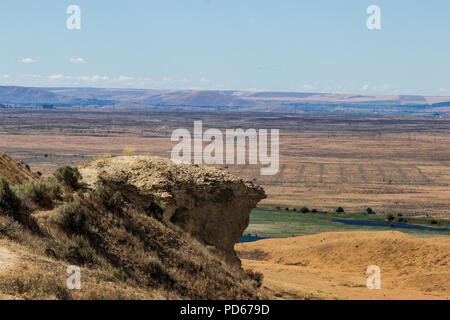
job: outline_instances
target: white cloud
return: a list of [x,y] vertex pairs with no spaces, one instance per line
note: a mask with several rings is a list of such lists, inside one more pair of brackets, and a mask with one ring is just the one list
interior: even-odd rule
[[32,58],[25,58],[23,59],[18,60],[19,63],[28,64],[36,62],[37,61]]
[[[103,86],[130,88],[140,87],[147,89],[180,89],[178,88],[192,89],[187,85],[192,81],[188,78],[172,78],[166,77],[157,80],[149,77],[136,77],[127,75],[117,76],[110,76],[98,74],[93,74],[75,75],[55,73],[56,74],[27,74],[11,75],[11,79],[14,79],[15,84],[25,86]],[[8,83],[12,80],[6,78],[4,74],[0,74],[0,82]],[[210,86],[212,82],[203,84],[197,89],[205,89],[205,87]]]
[[90,77],[88,76],[77,76],[75,79],[79,81],[89,81]]
[[130,81],[134,80],[134,78],[129,76],[120,76],[118,80],[121,81]]
[[210,80],[204,77],[202,77],[201,79],[200,77],[200,82],[205,83],[207,83],[212,82]]
[[4,73],[3,78],[7,79],[11,78],[11,75],[7,74],[5,74]]
[[74,58],[72,57],[69,60],[71,63],[84,64],[88,62],[83,58]]
[[367,91],[369,87],[369,86],[370,85],[367,84],[363,85],[362,89],[363,91]]
[[60,74],[54,74],[56,75],[51,75],[47,77],[52,80],[56,80],[63,79],[64,77],[64,75]]
[[314,90],[314,87],[313,86],[308,84],[305,84],[301,86],[302,91],[303,90],[308,90],[306,91],[313,90]]

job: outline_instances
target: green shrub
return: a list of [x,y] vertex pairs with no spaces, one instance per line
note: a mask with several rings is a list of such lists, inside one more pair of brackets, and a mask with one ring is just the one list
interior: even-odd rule
[[62,199],[62,197],[63,191],[61,186],[57,179],[51,177],[47,179],[47,180],[45,183],[50,195],[51,199],[54,200],[58,200]]
[[50,208],[55,200],[61,199],[62,191],[60,184],[54,179],[51,178],[46,181],[41,180],[37,181],[31,181],[22,187],[18,187],[17,189],[23,199],[32,203],[42,208]]
[[43,294],[46,295],[51,295],[55,297],[59,300],[72,300],[72,296],[71,293],[68,288],[59,282],[55,280],[50,280],[42,284],[41,289]]
[[311,211],[312,213],[316,213],[319,211],[316,209],[312,209]]
[[386,216],[386,220],[389,222],[393,222],[395,219],[394,215],[392,214],[390,214]]
[[66,186],[71,188],[75,190],[79,187],[79,182],[82,178],[82,177],[77,168],[72,167],[67,165],[64,165],[56,170],[53,175],[58,181]]
[[61,226],[65,230],[74,233],[82,234],[85,230],[85,224],[87,217],[87,213],[86,208],[81,205],[79,201],[73,201],[59,208],[58,209],[54,218],[54,222]]
[[17,215],[22,206],[22,201],[10,187],[9,182],[0,176],[0,212],[6,215],[10,215],[14,217]]
[[301,213],[309,213],[310,210],[306,207],[302,207],[300,210]]
[[0,234],[4,234],[9,235],[10,233],[21,232],[22,226],[20,223],[13,218],[9,216],[5,217],[3,217],[0,221]]
[[102,184],[99,184],[91,196],[92,200],[103,206],[108,209],[114,212],[120,212],[122,208],[123,204],[123,200],[122,196],[120,192],[115,192],[109,187]]
[[336,210],[337,213],[344,213],[345,211],[342,207],[338,207]]
[[71,263],[75,263],[88,264],[94,263],[95,259],[95,253],[94,249],[90,246],[89,242],[82,236],[73,236],[71,240],[70,240],[62,246],[60,254],[63,258]]
[[366,213],[370,215],[375,214],[375,213],[372,208],[371,209],[370,207],[366,209]]
[[9,216],[34,232],[39,233],[41,232],[39,227],[33,217],[31,216],[29,211],[24,204],[22,199],[10,187],[8,183],[4,178],[0,178],[0,214]]

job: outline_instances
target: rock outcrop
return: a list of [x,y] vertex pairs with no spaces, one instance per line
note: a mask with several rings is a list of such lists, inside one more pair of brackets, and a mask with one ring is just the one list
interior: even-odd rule
[[249,214],[259,201],[266,197],[263,189],[219,169],[208,167],[175,163],[167,159],[145,156],[125,156],[97,160],[80,167],[80,171],[83,177],[83,182],[92,187],[101,182],[121,191],[127,198],[140,205],[143,209],[153,213],[159,211],[161,218],[176,225],[204,244],[215,247],[218,254],[230,263],[240,262],[234,251],[234,246],[249,224]]

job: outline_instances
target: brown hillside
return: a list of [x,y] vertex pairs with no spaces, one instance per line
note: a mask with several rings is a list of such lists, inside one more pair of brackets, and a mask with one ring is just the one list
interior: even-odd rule
[[[269,297],[261,287],[261,279],[257,274],[245,272],[238,263],[230,241],[239,236],[246,227],[251,209],[265,194],[261,189],[219,170],[172,163],[170,160],[136,157],[121,157],[96,161],[85,166],[81,171],[85,178],[72,188],[61,186],[61,195],[57,195],[52,181],[40,180],[42,184],[48,183],[52,206],[46,205],[45,209],[31,196],[21,206],[17,206],[21,211],[11,213],[11,206],[3,210],[0,203],[0,298],[45,299],[257,299]],[[82,274],[82,289],[73,291],[66,289],[67,273],[66,268],[70,265],[80,266]],[[232,236],[226,236],[218,231],[221,227],[226,228]],[[47,196],[44,186],[38,197]],[[217,212],[207,211],[214,205],[218,207]],[[31,228],[31,222],[39,228]],[[28,214],[30,219],[21,219]],[[229,209],[229,216],[224,214]],[[223,215],[222,221],[218,215]]]
[[24,165],[18,162],[6,154],[1,152],[0,153],[0,176],[6,179],[9,183],[14,184],[20,184],[25,183],[32,179],[36,179],[38,178],[37,174],[36,174],[31,171]]
[[[394,230],[385,232],[349,232],[327,233],[283,239],[269,239],[256,242],[236,245],[236,249],[243,260],[244,266],[253,268],[264,273],[266,281],[278,290],[285,290],[301,297],[353,299],[424,299],[449,298],[450,280],[450,237],[434,238],[416,238]],[[377,265],[381,270],[382,290],[368,290],[365,285],[367,277],[365,273],[369,265]]]

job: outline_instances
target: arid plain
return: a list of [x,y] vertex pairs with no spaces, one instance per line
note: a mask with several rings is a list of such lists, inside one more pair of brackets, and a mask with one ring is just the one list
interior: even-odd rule
[[221,130],[237,128],[280,129],[280,169],[278,174],[273,176],[261,176],[257,165],[238,165],[226,167],[233,173],[263,186],[269,197],[262,203],[286,206],[305,206],[322,210],[333,210],[340,205],[350,212],[362,212],[369,206],[379,213],[426,215],[444,218],[450,216],[450,118],[426,116],[403,116],[331,115],[211,112],[179,112],[133,111],[67,108],[48,110],[17,108],[0,110],[0,149],[31,166],[32,170],[48,175],[58,166],[65,163],[82,164],[105,154],[120,155],[125,148],[132,148],[136,154],[148,154],[170,158],[170,152],[175,143],[169,139],[176,128],[186,128],[192,132],[194,120],[203,120],[203,129],[216,128]]
[[[216,128],[221,130],[238,128],[280,129],[280,169],[277,175],[261,177],[258,165],[220,166],[236,174],[264,187],[268,197],[262,203],[263,207],[305,207],[332,212],[339,206],[344,207],[346,212],[363,213],[370,206],[376,213],[421,217],[427,216],[444,220],[450,218],[450,118],[431,116],[381,116],[330,114],[283,114],[265,113],[128,111],[117,109],[59,108],[51,110],[17,108],[0,110],[0,150],[9,154],[47,177],[59,166],[65,164],[80,165],[106,155],[121,155],[124,151],[159,156],[168,158],[175,143],[170,138],[175,129],[184,128],[192,132],[195,120],[203,120],[203,129]],[[293,238],[264,240],[251,243],[240,243],[235,246],[245,268],[264,273],[264,286],[279,298],[296,299],[448,299],[448,237],[426,239],[391,231],[373,232],[337,232],[314,234]],[[365,287],[366,275],[365,270],[370,263],[381,266],[383,286],[381,290],[369,290]],[[261,225],[253,225],[253,229],[259,230]]]

